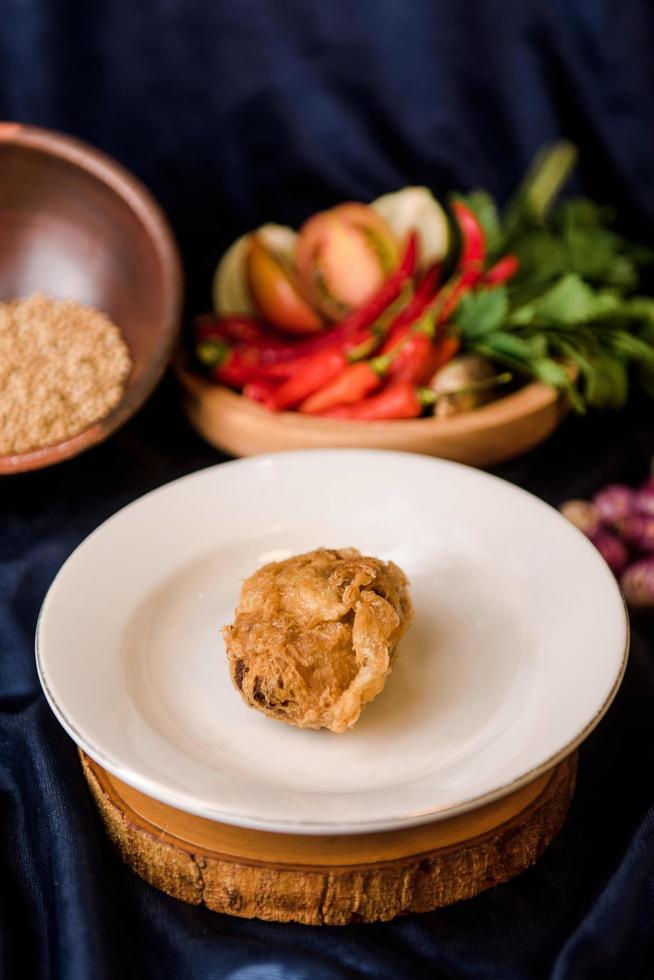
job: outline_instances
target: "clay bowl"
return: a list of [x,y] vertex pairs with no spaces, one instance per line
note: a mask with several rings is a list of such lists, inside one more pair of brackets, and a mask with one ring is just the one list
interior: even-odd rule
[[489,466],[516,456],[537,445],[550,435],[566,415],[569,407],[566,399],[546,385],[534,382],[507,396],[473,411],[449,418],[426,417],[421,419],[378,422],[358,422],[313,418],[293,412],[274,414],[252,401],[222,386],[212,384],[189,370],[180,356],[174,365],[184,390],[185,409],[192,425],[209,443],[231,455],[240,456],[296,449],[336,447],[356,447],[408,451],[440,457],[477,466]]
[[133,368],[121,402],[109,415],[65,442],[16,455],[0,456],[0,474],[40,468],[67,459],[107,438],[141,406],[159,380],[169,360],[179,325],[182,275],[175,242],[161,210],[144,186],[118,163],[88,145],[58,133],[12,123],[0,123],[0,300],[28,296],[37,291],[54,297],[71,298],[104,310],[122,330],[131,352]]

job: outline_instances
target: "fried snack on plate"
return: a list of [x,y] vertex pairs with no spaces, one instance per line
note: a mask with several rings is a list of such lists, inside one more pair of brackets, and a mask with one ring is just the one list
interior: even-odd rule
[[276,719],[304,728],[323,728],[340,733],[355,725],[364,706],[382,691],[392,666],[397,644],[409,625],[413,614],[407,580],[401,569],[393,563],[362,555],[355,549],[321,549],[263,566],[244,581],[233,624],[223,629],[233,683],[247,704]]

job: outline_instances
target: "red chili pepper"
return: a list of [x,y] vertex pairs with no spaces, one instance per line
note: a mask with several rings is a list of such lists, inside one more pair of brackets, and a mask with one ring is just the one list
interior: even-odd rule
[[325,354],[331,350],[335,350],[341,353],[351,360],[358,360],[369,355],[379,344],[382,338],[375,332],[374,327],[366,326],[352,333],[341,343],[332,345],[324,351],[320,351],[316,354],[299,354],[277,361],[269,361],[265,354],[262,358],[261,367],[261,373],[271,377],[289,377],[302,370],[307,363],[321,353]]
[[481,225],[474,213],[462,201],[454,201],[451,206],[460,231],[461,244],[456,277],[448,282],[436,297],[440,304],[437,319],[437,323],[445,323],[455,311],[461,299],[482,277],[486,251],[485,235]]
[[275,363],[263,363],[254,374],[258,379],[271,380],[284,380],[289,378],[302,371],[304,367],[312,358],[307,357],[302,357],[285,360]]
[[484,283],[488,286],[496,286],[505,283],[514,277],[517,273],[520,267],[520,263],[517,255],[510,253],[503,257],[484,274]]
[[436,398],[435,393],[406,382],[398,382],[387,387],[380,394],[351,405],[344,405],[333,408],[323,413],[323,417],[346,419],[367,420],[404,419],[419,417],[425,406],[434,402]]
[[259,350],[252,347],[234,346],[220,337],[208,337],[196,345],[195,352],[197,358],[205,367],[211,369],[214,379],[235,388],[242,388],[247,382],[269,378],[287,378],[299,368],[297,360],[270,365],[262,360]]
[[366,357],[379,346],[384,336],[377,333],[374,327],[366,327],[353,334],[342,343],[337,349],[348,356],[350,360],[360,360]]
[[[380,343],[380,339],[369,326],[352,334],[339,345],[332,345],[324,351],[319,351],[315,354],[310,354],[293,352],[292,356],[285,357],[279,360],[269,359],[268,352],[263,352],[259,357],[257,369],[253,373],[259,377],[282,378],[288,378],[302,370],[306,364],[321,353],[325,354],[332,350],[336,350],[352,360],[358,360],[370,354]],[[252,353],[251,348],[246,349]]]
[[415,272],[418,256],[418,237],[416,232],[411,232],[408,239],[406,247],[397,271],[402,274],[407,278],[412,277]]
[[249,382],[260,379],[261,375],[259,366],[240,359],[237,355],[231,354],[223,363],[215,366],[213,370],[213,376],[215,380],[234,388],[240,389]]
[[396,354],[391,361],[387,373],[388,380],[392,382],[407,382],[418,384],[428,380],[434,346],[430,338],[425,332],[413,331],[409,336],[399,347]]
[[304,362],[302,369],[297,371],[285,381],[267,402],[268,407],[275,411],[279,411],[296,406],[335,378],[344,368],[348,362],[345,354],[337,350],[329,350],[315,355]]
[[447,323],[456,310],[460,301],[478,282],[481,274],[481,268],[475,265],[463,270],[448,281],[439,292],[433,305],[436,312],[436,325]]
[[394,326],[381,349],[381,354],[385,354],[390,352],[397,348],[405,339],[410,333],[413,323],[419,314],[409,320],[402,321]]
[[421,321],[408,326],[408,335],[397,342],[390,351],[381,354],[371,361],[349,366],[330,384],[315,393],[300,406],[300,410],[309,414],[319,414],[331,407],[341,404],[352,404],[362,399],[380,385],[382,377],[386,376],[394,381],[408,381],[420,383],[431,377],[430,365],[434,359],[435,351],[432,341],[433,331],[433,322],[430,318],[423,328]]
[[198,340],[203,340],[208,338],[217,337],[248,345],[269,342],[275,344],[284,344],[283,340],[274,335],[254,318],[237,315],[214,317],[209,315],[196,318],[196,328]]
[[460,338],[454,335],[438,336],[435,340],[430,332],[417,330],[410,335],[405,344],[401,345],[395,358],[391,363],[387,379],[395,381],[408,381],[419,385],[426,384],[441,367],[455,355],[460,347]]
[[292,343],[277,337],[265,327],[253,320],[247,318],[233,317],[215,318],[208,316],[196,319],[197,347],[208,341],[222,341],[228,343],[230,347],[250,360],[256,359],[263,365],[286,362],[298,357]]
[[[423,290],[424,278],[419,285],[415,294],[408,303],[391,322],[386,339],[381,349],[382,354],[387,353],[395,348],[409,333],[411,329],[427,308],[432,298],[430,285],[429,290]],[[430,277],[432,282],[436,282],[435,278]]]
[[442,295],[437,314],[437,323],[442,324],[447,322],[456,309],[461,299],[472,287],[472,283],[467,282],[461,275],[455,279],[450,281],[448,290]]
[[461,246],[458,263],[458,267],[462,270],[476,264],[482,266],[486,257],[486,247],[484,231],[477,217],[469,207],[459,200],[454,200],[452,204],[452,209],[460,231],[461,239]]
[[415,296],[408,305],[392,322],[386,339],[381,349],[381,353],[384,354],[393,350],[406,338],[415,322],[419,319],[425,308],[426,304],[424,300],[420,300]]
[[417,287],[415,294],[425,300],[430,300],[433,296],[439,284],[442,271],[442,263],[433,263],[424,274]]
[[440,353],[438,344],[432,344],[429,354],[420,373],[415,382],[420,385],[424,385],[429,383],[438,369],[439,369]]
[[320,414],[338,405],[349,405],[360,401],[382,384],[381,374],[375,370],[374,364],[368,361],[364,361],[349,365],[329,384],[313,394],[299,405],[299,412],[315,415]]
[[434,346],[436,355],[431,373],[434,373],[442,367],[457,354],[461,346],[461,342],[458,336],[450,334],[440,338]]
[[257,402],[266,403],[271,399],[280,386],[280,382],[272,379],[261,379],[259,380],[253,380],[246,383],[243,389],[243,395]]
[[241,370],[245,376],[245,363],[241,358],[235,357],[234,350],[224,339],[214,336],[200,341],[195,347],[195,355],[198,361],[205,367],[210,369],[216,379],[220,373],[224,373],[226,383],[241,386],[248,378],[244,376],[241,381]]

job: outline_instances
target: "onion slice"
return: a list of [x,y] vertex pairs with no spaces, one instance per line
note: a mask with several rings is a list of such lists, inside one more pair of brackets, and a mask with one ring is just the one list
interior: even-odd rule
[[420,266],[424,267],[443,260],[447,254],[450,242],[450,231],[448,219],[442,207],[426,187],[410,186],[384,195],[371,202],[371,207],[384,217],[400,241],[405,240],[407,235],[413,230],[417,232],[420,245]]
[[215,270],[212,289],[214,310],[217,315],[239,314],[250,316],[257,316],[257,310],[250,292],[247,269],[248,247],[251,235],[256,233],[263,244],[273,251],[294,262],[297,234],[291,227],[269,223],[238,238],[224,253]]

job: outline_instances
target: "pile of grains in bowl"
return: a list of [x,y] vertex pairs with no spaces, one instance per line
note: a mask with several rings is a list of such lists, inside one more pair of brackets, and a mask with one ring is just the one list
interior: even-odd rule
[[0,455],[16,454],[58,443],[79,433],[111,412],[120,403],[131,366],[130,354],[120,329],[103,312],[72,300],[57,300],[38,293],[29,298],[0,303]]

